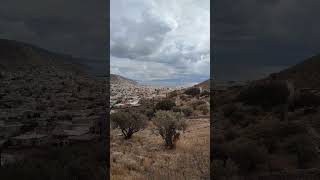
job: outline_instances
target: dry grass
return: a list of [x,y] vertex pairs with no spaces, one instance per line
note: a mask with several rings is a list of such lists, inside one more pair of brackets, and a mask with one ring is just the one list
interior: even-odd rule
[[209,179],[209,138],[210,134],[209,123],[209,119],[203,119],[201,120],[193,120],[188,121],[188,128],[186,132],[182,134],[175,149],[169,150],[165,148],[161,137],[151,133],[152,124],[150,121],[148,128],[133,135],[132,139],[128,140],[124,140],[119,130],[112,130],[111,135],[111,172],[112,180],[128,179],[129,180],[143,180],[147,179],[154,180],[160,180],[164,179],[168,180],[173,179],[177,180],[184,179]]

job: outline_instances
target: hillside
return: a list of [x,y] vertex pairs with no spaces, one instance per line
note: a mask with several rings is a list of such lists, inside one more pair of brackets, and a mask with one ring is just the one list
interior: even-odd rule
[[[68,116],[75,117],[80,121],[87,122],[95,117],[87,117],[94,112],[101,112],[102,107],[105,103],[103,97],[106,96],[103,82],[95,79],[86,72],[86,67],[75,63],[69,63],[73,60],[71,56],[62,55],[55,53],[30,45],[16,41],[6,40],[0,40],[0,113],[0,120],[9,121],[30,121],[28,120],[43,122],[54,120],[59,120],[67,114]],[[24,118],[26,113],[37,114],[37,118]]]
[[286,80],[292,80],[297,88],[316,88],[316,89],[320,88],[320,55],[317,55],[310,58],[309,58],[302,62],[282,71],[278,73],[271,74],[267,79]]
[[204,81],[194,86],[196,87],[200,87],[205,90],[209,90],[210,88],[210,80],[205,80],[207,81]]
[[127,78],[124,77],[119,75],[113,74],[111,74],[110,77],[110,83],[113,84],[125,84],[136,85],[139,84],[135,81],[131,79]]

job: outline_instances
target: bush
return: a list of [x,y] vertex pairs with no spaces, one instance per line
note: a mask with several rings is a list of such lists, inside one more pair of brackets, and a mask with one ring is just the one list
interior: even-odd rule
[[265,150],[260,146],[253,141],[248,139],[238,139],[233,142],[232,145],[229,150],[231,159],[236,163],[239,168],[240,172],[239,173],[244,175],[256,172],[258,170],[258,166],[265,163],[267,154]]
[[265,83],[259,83],[251,85],[247,88],[245,90],[241,91],[237,99],[249,105],[258,105],[264,108],[270,108],[274,106],[287,103],[287,102],[289,95],[289,90],[287,87],[286,83],[285,83],[281,81],[271,81],[273,82]]
[[191,103],[191,105],[195,111],[200,105],[206,104],[206,101],[200,100],[193,100]]
[[192,115],[193,109],[191,107],[185,106],[181,108],[182,111],[185,116],[188,117]]
[[295,97],[294,104],[294,108],[307,107],[318,107],[320,104],[320,96],[310,93],[303,93],[299,95],[300,96]]
[[314,159],[318,158],[318,155],[313,143],[312,144],[312,140],[307,136],[303,134],[298,134],[300,135],[296,135],[290,138],[289,139],[287,143],[287,150],[292,153],[295,153],[297,157],[298,168],[307,168],[308,163],[313,161]]
[[172,98],[177,96],[178,94],[179,93],[175,90],[176,91],[173,91],[168,94],[168,98]]
[[195,96],[200,95],[201,91],[200,92],[200,88],[194,87],[187,89],[184,93],[188,95]]
[[182,111],[181,108],[180,108],[176,106],[172,108],[172,111],[175,112],[181,112]]
[[110,115],[111,120],[113,123],[113,128],[117,128],[121,129],[123,136],[124,134],[125,139],[130,139],[133,134],[141,130],[146,127],[147,117],[144,115],[139,113],[133,112],[128,112],[117,112]]
[[205,115],[209,113],[209,108],[207,104],[203,104],[201,105],[197,108],[201,111],[203,111],[201,112]]
[[150,120],[154,117],[155,113],[154,109],[147,109],[145,113],[146,115],[149,119]]
[[159,133],[165,142],[166,146],[170,148],[174,148],[176,142],[179,138],[180,134],[177,130],[185,130],[186,126],[186,124],[182,119],[180,115],[180,113],[176,113],[168,111],[157,111],[153,120],[154,124],[155,124],[159,131]]
[[162,110],[167,111],[172,110],[173,107],[176,106],[175,102],[169,99],[165,99],[161,101],[156,104],[155,109],[158,110]]

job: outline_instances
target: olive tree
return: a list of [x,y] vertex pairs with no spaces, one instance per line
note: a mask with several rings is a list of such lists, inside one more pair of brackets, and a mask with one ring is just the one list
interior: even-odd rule
[[186,125],[185,121],[181,118],[181,114],[169,111],[157,111],[154,118],[153,119],[154,125],[158,128],[159,132],[159,133],[165,142],[165,145],[170,148],[174,148],[176,143],[179,138],[180,134],[178,131],[181,130],[185,130],[186,126]]
[[143,129],[144,129],[147,124],[147,117],[144,115],[139,113],[133,112],[131,112],[127,111],[129,112],[118,112],[111,114],[111,121],[113,124],[113,128],[117,128],[121,129],[123,136],[124,134],[125,139],[130,139],[134,133],[135,133]]

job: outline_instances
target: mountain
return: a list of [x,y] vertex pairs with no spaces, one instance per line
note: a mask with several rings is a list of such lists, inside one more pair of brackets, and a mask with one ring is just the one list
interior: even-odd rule
[[111,74],[110,77],[110,83],[113,84],[121,84],[134,85],[138,85],[138,82],[134,80],[127,78],[124,77],[119,75],[113,74]]
[[307,59],[304,61],[289,68],[279,72],[280,73],[274,73],[267,77],[266,79],[282,80],[291,80],[297,88],[320,88],[320,55],[317,55]]

